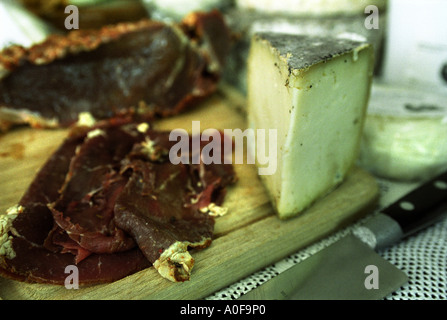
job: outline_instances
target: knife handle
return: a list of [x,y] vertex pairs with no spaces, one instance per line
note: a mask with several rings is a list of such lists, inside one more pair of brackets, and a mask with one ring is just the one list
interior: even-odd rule
[[433,178],[384,209],[380,212],[395,220],[400,226],[403,232],[403,237],[410,235],[422,229],[427,227],[440,219],[443,215],[447,213],[447,171]]

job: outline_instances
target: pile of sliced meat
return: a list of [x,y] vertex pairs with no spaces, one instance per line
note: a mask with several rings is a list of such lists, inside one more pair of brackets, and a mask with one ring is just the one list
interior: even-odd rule
[[[223,164],[172,164],[169,158],[169,151],[176,141],[169,141],[169,132],[152,131],[146,123],[138,123],[110,120],[89,128],[83,127],[74,129],[41,169],[16,207],[0,218],[0,274],[19,280],[46,283],[63,284],[67,276],[64,269],[71,264],[79,269],[79,283],[84,284],[114,281],[153,265],[162,276],[173,281],[184,281],[189,279],[194,260],[188,252],[189,248],[205,248],[211,244],[214,227],[214,218],[209,212],[211,207],[221,205],[225,195],[225,188],[236,180],[232,165]],[[200,150],[190,150],[191,155]],[[203,141],[200,149],[206,145]]]
[[[177,25],[147,20],[110,26],[99,30],[71,32],[67,35],[52,35],[45,41],[30,48],[12,46],[0,52],[0,130],[8,130],[13,124],[26,123],[36,127],[72,127],[70,134],[40,170],[18,204],[0,217],[0,274],[17,280],[43,283],[64,284],[69,266],[77,266],[80,284],[111,282],[152,266],[164,277],[175,282],[189,280],[194,261],[188,250],[192,248],[205,248],[211,244],[214,227],[214,213],[220,210],[227,186],[236,180],[232,166],[224,164],[172,164],[169,159],[169,151],[176,141],[169,141],[169,133],[150,130],[148,123],[159,117],[173,116],[215,91],[230,44],[230,34],[219,12],[192,13]],[[95,123],[92,127],[78,126],[82,114],[89,114]],[[190,157],[201,150],[190,150]]]

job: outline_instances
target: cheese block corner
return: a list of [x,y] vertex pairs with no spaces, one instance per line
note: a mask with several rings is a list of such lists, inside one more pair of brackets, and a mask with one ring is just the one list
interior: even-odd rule
[[[276,141],[267,141],[276,144],[276,172],[260,176],[270,196],[274,208],[281,219],[285,219],[295,216],[306,209],[341,183],[355,164],[357,159],[370,91],[374,65],[374,55],[372,46],[366,43],[348,39],[272,33],[256,33],[252,38],[248,60],[247,91],[247,109],[248,127],[259,133],[274,130],[276,134]],[[255,154],[257,167],[261,168],[260,154]]]

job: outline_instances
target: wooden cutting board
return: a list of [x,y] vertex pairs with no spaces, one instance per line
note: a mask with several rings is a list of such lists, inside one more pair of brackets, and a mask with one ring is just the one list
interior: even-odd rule
[[[69,290],[62,286],[35,284],[28,284],[0,278],[0,298],[5,299],[201,299],[333,233],[365,215],[374,207],[378,196],[378,188],[374,178],[360,169],[354,169],[345,182],[298,217],[282,222],[276,217],[270,204],[269,199],[253,165],[242,164],[234,166],[239,179],[236,185],[229,188],[224,204],[229,210],[226,216],[217,218],[215,228],[215,239],[209,248],[199,251],[191,251],[196,262],[190,281],[182,283],[173,283],[159,276],[153,267],[110,284],[85,287]],[[17,203],[40,167],[63,140],[67,130],[40,130],[25,128],[17,128],[0,136],[0,213],[4,213],[7,208]],[[171,130],[179,127],[191,132],[192,121],[200,120],[201,130],[208,128],[224,129],[245,128],[245,118],[243,113],[244,99],[231,90],[221,90],[208,100],[193,110],[174,118],[163,120],[156,124],[156,128]]]

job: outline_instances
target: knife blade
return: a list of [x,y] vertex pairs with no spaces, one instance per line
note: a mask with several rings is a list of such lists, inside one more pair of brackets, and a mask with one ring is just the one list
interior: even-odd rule
[[296,299],[311,300],[315,299],[326,300],[360,300],[380,299],[390,294],[403,285],[408,281],[407,275],[379,255],[376,251],[393,245],[407,237],[433,224],[443,218],[447,213],[447,171],[433,178],[369,218],[361,225],[353,229],[350,233],[339,240],[259,286],[239,298],[241,300],[277,300]]

